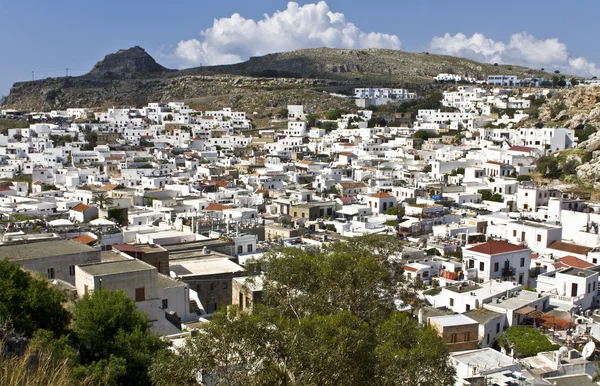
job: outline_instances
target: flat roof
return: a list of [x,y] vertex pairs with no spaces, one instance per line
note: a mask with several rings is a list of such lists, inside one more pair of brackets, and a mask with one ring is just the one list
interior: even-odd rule
[[556,272],[559,273],[575,276],[582,277],[589,277],[593,275],[597,274],[597,272],[585,269],[575,268],[576,267],[572,267],[561,271]]
[[482,324],[486,324],[490,321],[500,316],[502,316],[505,314],[500,313],[481,307],[480,308],[474,309],[464,313],[464,315]]
[[244,268],[226,258],[217,258],[213,259],[202,259],[183,261],[170,261],[170,270],[179,276],[213,275],[219,274],[240,272],[244,271]]
[[506,367],[515,364],[515,362],[512,358],[493,349],[488,348],[463,352],[451,353],[451,355],[454,359],[463,363],[464,364],[468,364],[472,367],[476,367],[480,369],[492,370],[498,368]]
[[429,318],[429,322],[434,322],[444,327],[449,326],[456,326],[468,324],[478,324],[478,322],[462,314],[455,314],[457,315],[452,315],[434,316]]
[[186,286],[186,284],[182,282],[169,277],[169,276],[164,275],[159,273],[158,276],[158,287],[161,288],[171,288],[175,287]]
[[70,240],[51,240],[53,241],[30,242],[29,243],[5,245],[0,246],[0,255],[3,259],[5,257],[12,261],[51,257],[56,256],[69,255],[78,253],[93,252],[97,251],[97,249],[76,241]]
[[113,261],[89,264],[82,265],[78,266],[85,272],[92,275],[97,276],[110,275],[131,272],[148,271],[152,270],[157,271],[156,268],[138,259],[130,259],[132,260]]

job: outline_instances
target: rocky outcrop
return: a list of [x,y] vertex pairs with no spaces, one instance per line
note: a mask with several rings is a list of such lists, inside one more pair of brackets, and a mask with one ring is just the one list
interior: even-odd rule
[[[138,105],[153,101],[164,101],[202,97],[240,92],[245,87],[263,87],[286,89],[303,86],[310,87],[324,85],[371,86],[375,84],[431,84],[432,77],[441,72],[467,73],[471,76],[482,77],[499,72],[529,77],[550,76],[540,71],[516,66],[496,66],[456,57],[405,52],[396,50],[378,49],[355,50],[319,48],[272,54],[252,58],[246,62],[230,65],[201,67],[178,71],[166,69],[158,63],[139,46],[108,55],[94,66],[89,73],[79,77],[53,78],[29,82],[15,83],[5,103],[11,107],[38,110],[56,109],[75,106],[80,107],[102,107],[114,105]],[[225,87],[222,81],[223,76],[229,84]],[[250,78],[260,79],[251,83]]]
[[160,65],[141,47],[137,46],[124,50],[120,50],[115,53],[107,55],[104,59],[97,63],[87,75],[87,77],[113,79],[122,79],[139,77],[141,75],[160,74],[170,70]]

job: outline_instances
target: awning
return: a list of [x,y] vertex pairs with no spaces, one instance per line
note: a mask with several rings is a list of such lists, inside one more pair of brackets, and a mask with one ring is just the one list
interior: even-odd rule
[[543,314],[544,313],[530,306],[526,306],[514,311],[517,314],[522,315],[529,318],[537,318],[542,316]]
[[48,222],[50,223],[47,224],[54,227],[59,226],[71,226],[74,224],[70,221],[65,219],[59,219]]

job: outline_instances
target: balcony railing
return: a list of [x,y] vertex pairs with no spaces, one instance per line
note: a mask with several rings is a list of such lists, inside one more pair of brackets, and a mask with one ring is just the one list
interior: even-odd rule
[[515,276],[515,269],[511,267],[507,268],[503,268],[502,271],[502,276],[505,277],[510,277]]

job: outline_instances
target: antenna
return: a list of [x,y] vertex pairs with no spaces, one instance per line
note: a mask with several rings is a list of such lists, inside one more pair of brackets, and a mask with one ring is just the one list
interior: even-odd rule
[[66,73],[66,77],[68,77],[69,76],[68,71],[69,73],[69,68],[65,68]]
[[588,359],[593,355],[596,348],[595,343],[591,341],[585,345],[582,351],[582,355],[587,359]]

